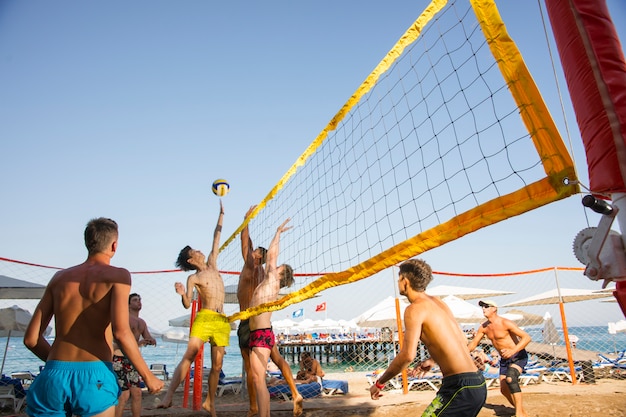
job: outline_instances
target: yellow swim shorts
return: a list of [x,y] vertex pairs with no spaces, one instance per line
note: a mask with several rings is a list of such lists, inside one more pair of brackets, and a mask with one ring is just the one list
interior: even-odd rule
[[208,340],[211,345],[224,347],[229,345],[230,333],[231,329],[230,324],[227,318],[224,314],[219,313],[206,309],[201,309],[196,315],[195,319],[190,332],[190,337],[200,338],[205,344]]

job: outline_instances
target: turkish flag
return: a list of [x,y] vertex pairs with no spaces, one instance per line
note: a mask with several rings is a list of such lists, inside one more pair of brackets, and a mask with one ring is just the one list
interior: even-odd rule
[[316,312],[325,311],[326,309],[326,302],[320,303],[322,304],[317,305],[315,310]]

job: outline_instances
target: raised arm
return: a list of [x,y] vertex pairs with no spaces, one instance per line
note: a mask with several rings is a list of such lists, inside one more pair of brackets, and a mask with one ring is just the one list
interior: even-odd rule
[[268,269],[275,269],[277,265],[277,260],[279,252],[279,247],[280,235],[284,232],[292,228],[292,226],[285,226],[291,220],[288,218],[278,227],[275,235],[270,244],[267,254],[267,265]]
[[217,269],[217,260],[219,252],[219,244],[222,228],[223,218],[224,212],[222,200],[220,198],[220,211],[216,227],[214,233],[212,248],[210,253],[207,258],[207,265],[211,266]]
[[[253,244],[250,237],[248,225],[250,223],[246,223],[240,235],[241,239],[241,244],[242,256],[245,263],[254,262],[252,255],[253,253]],[[256,207],[256,205],[250,207],[245,216],[244,221],[248,219],[248,218],[252,212]]]

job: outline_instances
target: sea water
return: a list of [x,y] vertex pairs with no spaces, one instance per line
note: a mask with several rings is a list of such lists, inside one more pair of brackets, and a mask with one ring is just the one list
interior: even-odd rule
[[[626,333],[609,334],[606,326],[595,326],[593,327],[572,327],[568,329],[569,335],[576,335],[579,339],[577,343],[577,348],[604,353],[626,350]],[[44,363],[29,351],[22,343],[22,337],[12,337],[9,341],[4,364],[3,373],[9,376],[12,372],[29,371],[36,374]],[[157,346],[146,346],[141,348],[142,355],[148,365],[155,363],[165,364],[168,372],[172,375],[187,347],[186,343],[179,343],[165,342],[157,339]],[[230,339],[230,343],[226,350],[223,363],[223,371],[228,376],[240,376],[242,372],[242,362],[236,334],[232,332]],[[535,342],[543,342],[542,327],[529,327],[525,329]],[[205,344],[204,367],[210,367],[210,344]],[[7,345],[7,337],[0,338],[0,349],[4,350]],[[562,329],[558,328],[561,341],[557,344],[563,345],[563,336]],[[324,363],[325,368],[330,366]]]
[[[4,362],[3,374],[9,375],[13,372],[29,371],[36,375],[39,371],[39,367],[45,364],[27,349],[22,342],[22,337],[12,337],[9,341]],[[157,346],[146,346],[140,348],[143,357],[148,365],[155,363],[161,364],[165,364],[167,371],[171,377],[176,367],[182,358],[187,346],[186,342],[180,343],[165,342],[157,339]],[[223,371],[228,376],[238,376],[242,374],[242,360],[237,340],[237,336],[231,333],[230,343],[226,350],[223,363]],[[204,367],[210,367],[210,345],[205,343]],[[8,339],[4,337],[0,339],[0,350],[4,352]]]

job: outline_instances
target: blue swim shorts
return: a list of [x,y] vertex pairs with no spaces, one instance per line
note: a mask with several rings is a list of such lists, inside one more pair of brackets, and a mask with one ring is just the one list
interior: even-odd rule
[[499,375],[506,375],[508,370],[512,365],[516,365],[520,367],[523,373],[523,371],[528,362],[528,356],[527,351],[524,349],[507,359],[500,359],[500,368]]
[[94,361],[86,362],[72,362],[51,360],[46,362],[45,367],[33,382],[27,392],[27,405],[26,412],[29,416],[36,417],[44,416],[63,417],[74,415],[89,417],[102,412],[118,404],[119,386],[111,362]]

